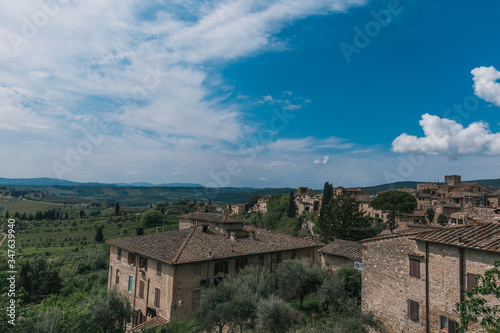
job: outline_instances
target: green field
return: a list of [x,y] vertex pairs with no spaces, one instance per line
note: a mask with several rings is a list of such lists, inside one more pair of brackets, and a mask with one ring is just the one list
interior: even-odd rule
[[38,211],[44,211],[53,208],[60,209],[64,206],[60,204],[49,203],[38,201],[33,201],[25,199],[21,200],[19,199],[7,198],[3,197],[5,198],[0,198],[0,214],[4,214],[7,210],[11,215],[15,212],[23,213],[24,212],[28,214],[31,213],[35,213]]

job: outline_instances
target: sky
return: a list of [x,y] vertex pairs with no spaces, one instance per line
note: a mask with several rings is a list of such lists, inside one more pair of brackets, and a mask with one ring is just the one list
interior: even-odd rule
[[326,180],[335,186],[358,187],[398,181],[443,181],[446,174],[459,174],[464,179],[500,178],[500,21],[497,16],[500,8],[498,1],[430,0],[222,0],[117,1],[26,0],[0,2],[0,177],[15,178],[49,177],[84,182],[196,183],[211,187],[322,187]]

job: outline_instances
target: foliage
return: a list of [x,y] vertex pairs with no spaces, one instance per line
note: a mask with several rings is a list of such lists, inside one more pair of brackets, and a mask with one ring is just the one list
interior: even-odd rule
[[252,209],[253,206],[257,203],[260,198],[260,196],[256,194],[254,195],[253,195],[249,198],[247,204],[248,202],[248,208],[249,210]]
[[490,332],[498,332],[500,329],[500,305],[492,305],[486,299],[496,299],[498,304],[500,297],[500,260],[496,260],[494,267],[485,271],[484,275],[478,275],[476,278],[478,285],[474,285],[471,292],[465,291],[465,299],[462,303],[457,303],[457,308],[460,313],[460,319],[461,323],[457,330],[459,332],[465,332],[467,324],[479,322],[480,326]]
[[142,215],[140,219],[140,225],[143,227],[149,227],[154,226],[160,224],[163,220],[163,215],[160,211],[153,209],[151,209],[142,214]]
[[220,286],[208,289],[197,310],[195,316],[201,328],[206,331],[211,331],[215,328],[218,328],[219,333],[223,333],[223,328],[234,319],[235,313],[233,308],[232,299],[236,291],[233,286],[227,283],[222,283]]
[[226,281],[218,287],[209,289],[201,303],[199,309],[194,313],[201,328],[209,331],[214,328],[218,328],[220,333],[226,325],[237,325],[242,333],[243,326],[250,321],[255,320],[257,311],[257,305],[260,299],[267,297],[273,292],[273,288],[270,275],[268,271],[260,267],[253,267],[249,266],[240,271],[236,278]]
[[428,208],[425,213],[426,216],[430,224],[432,224],[433,221],[435,216],[435,212],[432,208]]
[[322,283],[323,273],[320,267],[316,265],[310,265],[307,260],[303,260],[286,260],[281,263],[278,268],[277,273],[279,287],[284,290],[288,291],[298,296],[300,301],[300,307],[302,307],[304,297],[309,294],[316,291],[317,287]]
[[291,191],[289,195],[289,199],[288,206],[286,212],[286,213],[289,218],[293,218],[296,216],[297,210],[298,209],[296,204],[295,201],[295,196],[293,191]]
[[18,288],[23,288],[27,291],[26,303],[39,301],[42,297],[53,294],[59,293],[62,281],[59,275],[59,271],[51,266],[44,258],[40,257],[35,259],[26,261],[22,263],[18,279]]
[[388,214],[390,220],[389,225],[389,229],[392,231],[396,226],[395,220],[397,215],[404,214],[411,214],[417,208],[417,203],[415,197],[409,193],[401,191],[395,190],[379,193],[377,196],[370,204],[374,209],[382,210],[383,212]]
[[114,207],[114,211],[115,215],[119,215],[120,211],[120,206],[118,202],[116,202]]
[[335,272],[329,272],[319,288],[318,294],[320,302],[320,307],[325,311],[329,310],[331,312],[344,312],[343,307],[345,306],[348,299],[353,299],[359,303],[361,295],[361,273],[357,271],[350,265],[345,265]]
[[262,227],[269,230],[275,230],[277,227],[281,219],[286,213],[289,203],[289,199],[288,195],[273,195],[269,200],[267,204],[267,213],[263,215]]
[[100,227],[99,226],[96,232],[95,239],[95,241],[98,243],[102,243],[104,239],[103,232],[102,233],[102,228]]
[[448,216],[442,213],[438,215],[437,222],[441,225],[445,225],[448,221],[449,220]]
[[365,212],[360,211],[357,199],[346,192],[342,193],[332,198],[325,209],[321,218],[322,222],[319,225],[319,230],[325,242],[329,242],[335,239],[340,239],[356,241],[376,236],[380,230],[375,226],[373,226],[368,216],[364,216]]
[[257,326],[260,331],[276,333],[284,333],[288,331],[293,324],[293,312],[288,304],[276,296],[273,295],[266,299],[261,299],[258,304],[257,317]]

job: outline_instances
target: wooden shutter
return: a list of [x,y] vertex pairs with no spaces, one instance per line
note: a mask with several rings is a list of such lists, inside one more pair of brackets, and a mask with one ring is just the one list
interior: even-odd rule
[[418,321],[419,319],[419,303],[410,299],[408,299],[407,302],[407,317],[412,320],[414,321]]
[[154,306],[158,308],[160,307],[160,299],[161,293],[160,289],[156,287],[155,289],[154,300]]
[[467,291],[472,292],[473,288],[471,288],[479,283],[477,282],[476,279],[477,274],[467,273]]
[[415,258],[409,258],[410,270],[409,275],[415,277],[420,278],[420,260]]
[[143,280],[140,281],[139,290],[139,298],[144,299],[144,290],[145,284]]
[[228,262],[224,262],[223,264],[224,268],[223,266],[224,272],[226,274],[228,274],[228,268],[229,264]]
[[457,322],[452,320],[448,318],[448,333],[456,333]]

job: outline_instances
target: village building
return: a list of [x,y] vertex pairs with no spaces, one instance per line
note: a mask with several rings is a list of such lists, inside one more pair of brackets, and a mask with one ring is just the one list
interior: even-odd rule
[[[456,304],[464,300],[464,290],[471,290],[476,283],[475,277],[493,267],[495,260],[500,258],[500,224],[495,223],[439,228],[427,226],[407,228],[406,231],[374,238],[363,241],[362,254],[363,269],[362,274],[362,304],[364,309],[372,312],[382,323],[382,331],[390,333],[409,332],[443,332],[454,333],[459,320]],[[485,332],[476,325],[469,325],[468,332]],[[499,304],[498,299],[489,298],[490,304]]]
[[200,303],[203,293],[206,288],[219,283],[229,276],[235,274],[247,265],[258,265],[269,268],[269,272],[275,272],[280,262],[287,259],[306,259],[313,263],[318,261],[317,249],[322,245],[317,242],[243,225],[243,221],[230,218],[222,214],[206,213],[192,213],[179,217],[179,230],[107,240],[110,247],[109,288],[116,287],[129,295],[130,304],[134,313],[133,326],[143,324],[150,317],[159,317],[166,321],[187,318]]
[[320,253],[322,267],[328,269],[335,271],[346,265],[351,265],[355,269],[361,271],[362,269],[362,243],[338,239],[337,239],[317,251]]
[[295,203],[297,207],[297,211],[298,217],[306,213],[315,211],[318,212],[320,208],[321,199],[323,194],[317,194],[309,188],[305,187],[299,187],[297,191],[294,196]]

